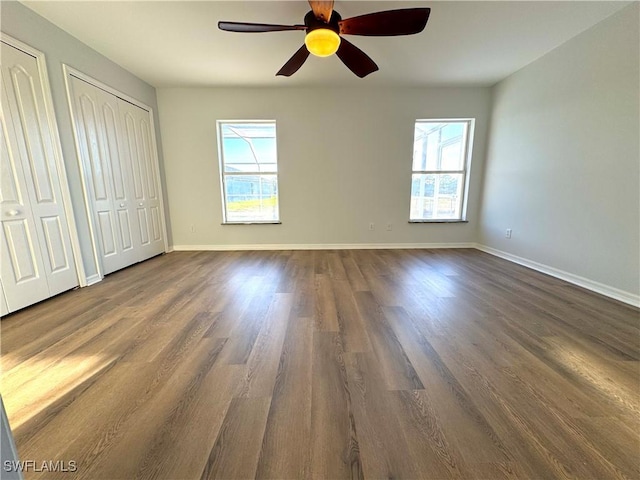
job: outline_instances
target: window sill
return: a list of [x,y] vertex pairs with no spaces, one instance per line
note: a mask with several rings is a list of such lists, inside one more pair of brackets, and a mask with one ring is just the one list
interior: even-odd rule
[[430,220],[427,219],[423,220],[409,220],[408,223],[414,223],[418,224],[425,223],[468,223],[470,222],[466,220],[454,220],[438,219]]
[[280,221],[252,221],[240,222],[236,222],[230,221],[232,222],[222,222],[221,225],[266,225],[271,224],[278,225],[283,223]]

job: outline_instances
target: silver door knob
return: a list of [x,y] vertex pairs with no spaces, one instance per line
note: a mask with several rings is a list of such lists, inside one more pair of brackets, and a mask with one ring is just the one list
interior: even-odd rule
[[120,207],[123,208],[125,207],[125,204],[124,203],[120,203]]
[[19,211],[14,209],[7,212],[7,215],[13,217],[13,216],[17,216],[20,212]]
[[141,207],[145,205],[141,202],[139,204],[137,204]]

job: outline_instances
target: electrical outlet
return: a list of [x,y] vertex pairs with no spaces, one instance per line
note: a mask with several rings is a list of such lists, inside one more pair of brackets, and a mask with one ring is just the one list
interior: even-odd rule
[[512,235],[512,229],[506,229],[505,233],[505,237],[509,239],[511,239]]
[[372,231],[375,229],[375,225],[372,221],[370,224],[369,222],[369,230]]
[[387,223],[386,225],[386,229],[387,231],[391,231],[392,229],[392,225],[391,223]]

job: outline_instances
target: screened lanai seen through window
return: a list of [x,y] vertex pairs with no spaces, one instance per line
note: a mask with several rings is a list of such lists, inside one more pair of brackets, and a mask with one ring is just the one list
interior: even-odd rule
[[224,223],[279,223],[277,150],[275,121],[218,121],[218,138],[223,204]]
[[473,119],[461,120],[417,120],[415,124],[412,166],[412,177],[410,211],[410,221],[464,221],[465,200],[467,185],[467,174],[470,161],[470,141],[474,123]]

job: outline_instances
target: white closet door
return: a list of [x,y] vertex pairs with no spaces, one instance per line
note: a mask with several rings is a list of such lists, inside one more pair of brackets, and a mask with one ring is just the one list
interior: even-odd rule
[[1,275],[12,310],[40,301],[48,296],[49,291],[39,247],[35,221],[30,206],[28,188],[24,173],[14,126],[10,114],[5,75],[5,69],[2,68],[2,107],[0,119],[2,134],[0,141],[1,163],[0,188],[0,199],[2,219],[1,246]]
[[0,317],[2,317],[9,313],[8,306],[6,302],[6,296],[5,298],[4,287],[3,289],[1,278],[0,279]]
[[72,85],[75,101],[75,117],[88,192],[92,201],[95,231],[102,261],[103,273],[107,274],[139,261],[140,236],[134,223],[135,203],[131,201],[130,168],[122,152],[124,148],[120,124],[118,98],[79,79],[72,77]]
[[156,151],[152,141],[150,113],[143,109],[123,100],[118,99],[125,136],[126,155],[131,166],[133,187],[132,192],[136,210],[136,217],[141,237],[141,249],[142,259],[146,259],[164,252],[164,241],[161,214],[161,205],[158,181]]
[[78,285],[66,216],[62,200],[59,175],[55,163],[54,143],[46,114],[43,89],[40,79],[36,58],[2,42],[1,58],[2,88],[2,189],[0,196],[2,215],[2,277],[8,308],[13,311],[72,288]]
[[158,182],[157,155],[153,140],[151,116],[149,112],[126,101],[107,91],[83,80],[72,74],[70,79],[73,113],[82,165],[89,208],[92,212],[95,244],[102,261],[102,273],[107,274],[124,267],[162,253],[165,249],[162,219],[160,187]]

